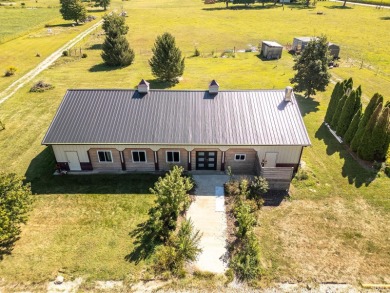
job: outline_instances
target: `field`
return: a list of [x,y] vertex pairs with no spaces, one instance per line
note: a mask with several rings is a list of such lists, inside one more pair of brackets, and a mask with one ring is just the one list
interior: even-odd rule
[[[332,69],[333,80],[353,77],[356,85],[362,84],[365,103],[377,91],[390,98],[390,56],[387,42],[390,30],[389,11],[355,6],[343,9],[335,2],[317,2],[317,9],[302,9],[295,6],[275,7],[257,5],[247,9],[239,6],[226,10],[224,4],[205,5],[200,1],[157,0],[153,2],[135,1],[114,2],[114,8],[122,8],[130,13],[128,38],[136,53],[135,63],[128,68],[114,69],[103,66],[100,54],[100,46],[104,39],[98,30],[78,45],[88,54],[88,58],[61,57],[56,63],[0,106],[0,118],[6,125],[6,130],[0,132],[0,170],[25,175],[30,183],[37,200],[29,221],[11,256],[7,256],[0,263],[0,274],[6,287],[18,282],[21,289],[29,285],[28,280],[39,286],[52,279],[60,269],[72,277],[82,276],[90,281],[137,278],[145,265],[135,266],[123,258],[131,251],[133,240],[128,234],[144,217],[152,199],[147,190],[157,178],[152,176],[140,178],[114,176],[110,177],[81,176],[77,179],[69,176],[53,177],[54,158],[51,152],[40,143],[66,90],[70,88],[133,88],[143,78],[150,81],[153,89],[167,87],[154,79],[147,62],[156,36],[166,31],[172,32],[186,57],[186,70],[176,89],[205,89],[214,77],[224,89],[252,89],[285,88],[292,76],[293,57],[284,51],[281,60],[263,61],[254,53],[237,52],[234,57],[222,58],[223,50],[244,50],[264,39],[275,40],[285,45],[292,42],[294,36],[326,34],[331,41],[341,45],[341,62],[339,68]],[[359,165],[322,125],[332,86],[309,100],[297,95],[313,146],[305,149],[303,158],[311,177],[306,181],[294,181],[291,191],[291,200],[276,208],[265,208],[261,214],[260,225],[257,230],[262,247],[266,272],[264,282],[347,282],[355,284],[360,281],[389,282],[388,225],[390,221],[389,178],[380,177]],[[76,27],[60,26],[61,34],[47,37],[47,28],[42,28],[0,45],[0,62],[20,67],[19,75],[37,65],[36,51],[47,55],[89,25]],[[29,93],[30,86],[39,79],[54,85],[56,89],[43,93]],[[13,79],[0,78],[0,89],[4,89]],[[203,54],[199,57],[192,57],[195,47]],[[22,52],[15,48],[26,48]]]

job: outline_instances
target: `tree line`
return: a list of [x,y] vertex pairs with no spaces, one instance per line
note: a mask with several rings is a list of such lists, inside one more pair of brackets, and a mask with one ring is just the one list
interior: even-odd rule
[[383,96],[376,92],[369,102],[364,112],[362,109],[361,97],[362,93],[361,86],[353,90],[353,80],[351,78],[337,83],[332,93],[327,111],[324,120],[339,136],[343,138],[345,142],[361,159],[371,161],[375,160],[379,161],[384,160],[389,147],[390,139],[390,102],[384,103]]

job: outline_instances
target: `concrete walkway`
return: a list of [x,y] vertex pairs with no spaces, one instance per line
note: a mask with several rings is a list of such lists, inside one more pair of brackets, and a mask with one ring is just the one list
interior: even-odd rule
[[200,244],[202,251],[194,265],[196,269],[203,271],[207,271],[215,273],[224,273],[227,267],[223,260],[226,253],[226,231],[227,227],[224,203],[224,197],[223,184],[228,181],[228,176],[224,175],[194,175],[193,177],[197,184],[196,193],[196,200],[192,204],[187,213],[187,218],[191,218],[196,229],[200,230],[203,235]]

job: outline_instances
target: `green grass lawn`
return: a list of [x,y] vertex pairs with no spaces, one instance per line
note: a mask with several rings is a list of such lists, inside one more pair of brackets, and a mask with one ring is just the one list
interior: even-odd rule
[[[173,88],[180,89],[206,89],[211,80],[216,78],[222,89],[258,89],[285,88],[292,76],[293,57],[284,51],[281,60],[263,61],[254,53],[237,53],[235,58],[220,58],[225,49],[244,49],[264,39],[275,40],[283,44],[291,43],[294,36],[326,34],[331,41],[341,45],[341,62],[339,68],[332,69],[333,79],[354,77],[355,86],[362,84],[364,103],[377,91],[390,98],[390,56],[387,43],[389,30],[388,11],[355,6],[349,9],[339,9],[340,4],[331,2],[318,2],[316,9],[300,9],[293,7],[262,8],[258,5],[248,9],[225,9],[225,4],[205,5],[200,1],[157,0],[153,2],[136,0],[112,3],[114,7],[123,7],[130,15],[127,21],[130,27],[128,38],[136,54],[135,63],[128,68],[112,69],[102,65],[99,47],[104,39],[98,30],[79,44],[88,55],[86,59],[62,58],[0,106],[0,118],[6,125],[6,130],[0,132],[0,170],[26,175],[37,198],[30,220],[15,247],[14,253],[0,262],[0,275],[11,284],[29,280],[42,284],[62,269],[74,277],[82,276],[90,280],[107,279],[121,279],[133,274],[138,275],[144,266],[137,267],[124,261],[124,256],[131,251],[133,239],[127,235],[144,217],[153,200],[147,190],[153,183],[156,177],[110,176],[53,176],[54,158],[50,150],[40,144],[67,88],[134,88],[143,77],[151,82],[152,88],[165,87],[154,80],[148,65],[152,46],[157,35],[167,31],[172,33],[186,57],[186,67],[182,81]],[[332,88],[331,84],[326,92],[317,94],[312,100],[299,97],[300,106],[313,146],[304,150],[303,159],[310,171],[310,180],[303,182],[293,182],[291,204],[262,213],[259,239],[263,244],[265,263],[271,263],[268,269],[269,279],[296,282],[307,272],[300,269],[306,265],[320,272],[314,261],[324,256],[317,251],[300,249],[305,237],[311,237],[309,243],[314,246],[320,241],[336,238],[340,252],[348,252],[351,246],[363,253],[349,256],[353,259],[368,259],[360,275],[370,279],[369,270],[381,276],[388,267],[387,240],[371,231],[385,231],[377,222],[389,223],[390,204],[386,195],[390,193],[389,178],[375,178],[375,173],[361,167],[333,137],[321,126]],[[38,50],[44,57],[86,27],[59,27],[59,35],[47,36],[45,28],[0,45],[0,63],[18,66],[21,74],[34,67],[40,60],[34,56]],[[43,93],[29,93],[30,86],[39,79],[54,85],[56,89]],[[330,274],[314,275],[318,281],[334,281]],[[299,230],[302,219],[316,225],[308,225],[307,234]],[[0,89],[5,87],[12,79],[0,78]],[[195,46],[201,51],[202,57],[192,57]],[[359,235],[356,231],[361,222],[366,222]],[[324,246],[322,251],[332,251],[332,247]],[[288,239],[290,227],[295,234]],[[368,237],[372,237],[373,245],[368,245]],[[347,218],[343,218],[337,211],[343,211]],[[327,217],[333,221],[328,224],[323,221]],[[301,257],[293,259],[294,250]],[[323,11],[324,15],[317,15],[316,11]],[[311,252],[312,258],[303,257]],[[294,226],[287,226],[286,219]],[[289,247],[289,239],[295,242]],[[324,207],[329,206],[330,215]],[[277,227],[268,230],[262,227]],[[285,261],[277,256],[285,256]]]
[[6,41],[17,37],[30,31],[36,30],[38,28],[42,28],[46,24],[50,23],[52,20],[60,17],[60,15],[58,7],[54,8],[41,8],[37,9],[17,8],[10,8],[0,7],[0,20],[2,24],[2,28],[0,32],[0,44]]

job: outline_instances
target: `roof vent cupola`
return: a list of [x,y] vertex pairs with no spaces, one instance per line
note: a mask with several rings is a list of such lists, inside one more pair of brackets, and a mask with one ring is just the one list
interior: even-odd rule
[[149,91],[149,83],[143,79],[142,79],[138,85],[138,92],[143,94],[147,94]]
[[209,93],[212,94],[217,94],[219,90],[219,84],[214,80],[212,80],[209,86]]
[[287,86],[285,90],[285,92],[284,101],[289,102],[290,102],[292,97],[293,89],[291,86]]

